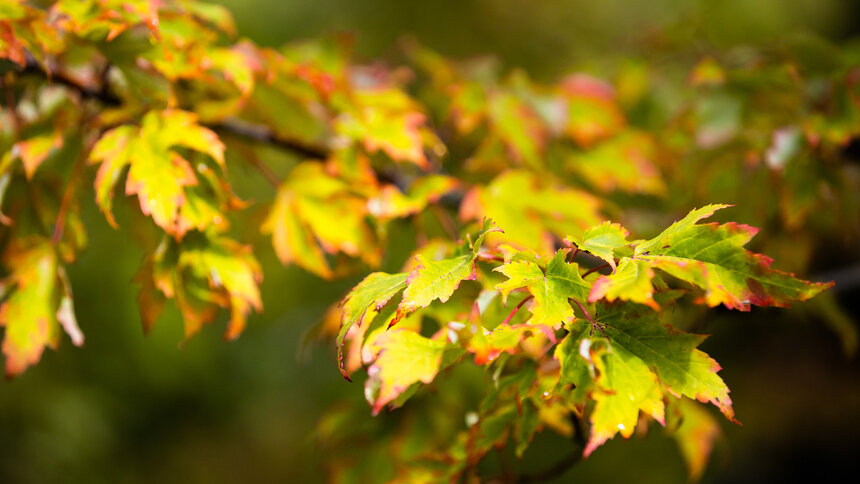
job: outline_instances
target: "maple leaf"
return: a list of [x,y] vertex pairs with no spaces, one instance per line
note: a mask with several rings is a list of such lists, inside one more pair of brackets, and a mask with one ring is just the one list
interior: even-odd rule
[[676,401],[670,400],[670,405],[667,412],[667,417],[679,419],[680,423],[672,433],[673,437],[678,445],[687,467],[690,481],[694,482],[699,480],[704,472],[715,440],[721,435],[720,426],[713,416],[700,405],[688,399],[681,398]]
[[57,132],[34,137],[14,144],[13,151],[21,160],[25,170],[25,174],[28,180],[31,180],[39,166],[44,162],[53,151],[61,148],[63,143],[63,138],[61,133]]
[[512,261],[495,269],[510,278],[496,286],[505,300],[512,290],[525,286],[534,297],[534,303],[530,309],[533,315],[528,323],[556,327],[574,320],[575,314],[569,302],[570,298],[586,301],[591,285],[581,278],[578,264],[564,262],[568,250],[559,250],[543,269],[536,263],[529,261]]
[[135,278],[141,285],[141,292],[138,299],[141,306],[141,317],[145,330],[149,330],[158,316],[166,298],[175,298],[185,323],[185,338],[189,338],[214,318],[218,307],[230,309],[230,319],[224,336],[228,341],[237,338],[246,325],[246,318],[251,309],[263,311],[258,285],[262,278],[261,268],[249,247],[226,237],[194,232],[180,242],[170,239],[164,239],[153,256],[147,262]]
[[376,338],[372,345],[372,352],[378,355],[369,370],[365,393],[375,416],[385,406],[418,381],[426,384],[432,382],[442,365],[443,355],[448,346],[447,342],[426,338],[413,331],[405,329],[396,329],[386,332]]
[[280,187],[271,211],[261,227],[262,232],[271,234],[276,253],[283,264],[294,263],[325,278],[331,278],[333,274],[323,253],[333,254],[341,252],[353,257],[360,257],[371,266],[379,262],[379,254],[374,245],[374,237],[365,220],[367,212],[367,202],[355,194],[345,182],[338,178],[328,175],[321,164],[308,162],[296,166]]
[[382,151],[396,162],[406,161],[423,168],[428,167],[428,161],[424,153],[425,144],[435,147],[442,146],[434,134],[425,127],[426,116],[419,109],[417,104],[403,92],[393,87],[384,85],[365,89],[358,89],[353,93],[352,104],[344,105],[344,110],[334,123],[336,131],[352,139],[360,142],[369,153]]
[[164,111],[151,111],[144,116],[140,127],[120,126],[105,133],[94,146],[90,154],[90,162],[100,165],[95,181],[96,201],[112,226],[117,227],[110,210],[113,188],[125,166],[129,167],[125,190],[127,195],[138,194],[141,211],[171,235],[181,238],[190,227],[197,227],[202,223],[181,210],[191,197],[195,200],[191,203],[207,203],[199,195],[188,192],[187,188],[198,184],[198,180],[190,164],[175,148],[181,147],[207,154],[224,169],[224,146],[214,132],[197,124],[195,115],[184,111],[168,110]]
[[583,324],[571,327],[571,332],[556,349],[556,358],[561,362],[563,379],[582,387],[591,388],[591,395],[596,403],[592,416],[592,434],[585,451],[586,455],[620,431],[625,438],[631,436],[640,409],[664,424],[663,388],[677,397],[681,395],[717,406],[729,420],[735,420],[728,389],[717,373],[721,368],[714,360],[696,348],[704,340],[703,336],[688,334],[662,324],[654,312],[634,310],[632,306],[612,307],[605,309],[601,306],[595,317],[602,330],[600,337],[592,338],[588,336],[593,330]]
[[379,193],[369,199],[367,203],[368,211],[376,218],[384,220],[404,217],[421,212],[427,206],[438,201],[441,196],[454,190],[460,183],[454,178],[441,175],[432,175],[418,179],[405,194],[393,185],[386,185],[381,188]]
[[341,372],[346,379],[350,380],[344,367],[343,348],[349,331],[355,326],[360,326],[365,319],[372,319],[390,299],[406,287],[408,274],[404,273],[390,274],[378,272],[368,275],[344,298],[340,327],[337,338],[338,356],[339,365]]
[[567,106],[567,121],[564,129],[566,134],[582,146],[591,146],[598,141],[609,137],[619,131],[625,125],[625,118],[614,98],[614,93],[611,87],[599,80],[585,75],[574,75],[569,77],[562,82],[562,93]]
[[538,169],[544,164],[543,155],[547,134],[543,124],[533,111],[524,103],[511,94],[502,92],[491,95],[487,108],[491,131],[496,137],[504,142],[512,156],[523,165]]
[[620,225],[611,223],[607,221],[585,231],[581,237],[571,237],[569,240],[577,245],[578,249],[587,251],[605,261],[614,271],[616,267],[615,257],[616,258],[615,250],[630,244],[626,238],[630,233]]
[[648,261],[628,258],[624,258],[612,274],[599,277],[594,283],[588,299],[589,302],[594,302],[604,298],[609,301],[614,301],[618,299],[635,302],[647,305],[655,310],[660,310],[659,305],[653,300],[654,288],[652,282],[654,275],[651,265]]
[[603,193],[610,193],[619,190],[656,195],[665,195],[666,187],[660,172],[652,161],[655,157],[656,147],[653,139],[642,132],[625,132],[586,150],[574,153],[566,161],[565,168],[581,177],[592,186]]
[[83,336],[76,322],[69,285],[62,268],[59,264],[56,251],[47,239],[31,237],[24,239],[13,239],[3,254],[2,261],[9,274],[0,286],[6,297],[0,308],[0,325],[5,327],[2,350],[6,358],[6,376],[10,377],[18,375],[28,367],[38,362],[46,346],[56,348],[59,341],[61,327],[68,333],[77,347],[83,344]]
[[[493,218],[505,231],[505,236],[498,238],[520,248],[529,248],[543,255],[554,251],[553,237],[560,239],[570,235],[578,234],[592,226],[599,224],[603,217],[598,213],[599,201],[588,193],[541,181],[533,174],[523,171],[507,171],[497,177],[486,186],[473,188],[467,195],[461,206],[460,217],[465,220],[477,220],[483,217]],[[497,240],[489,240],[490,245],[495,245]]]
[[475,241],[464,243],[459,250],[459,254],[453,257],[435,261],[429,260],[420,253],[415,259],[417,263],[409,274],[407,281],[407,286],[397,310],[400,315],[405,315],[419,308],[425,307],[438,298],[441,303],[445,303],[463,280],[473,280],[476,276],[475,260],[484,238],[487,234],[502,231],[490,220],[485,218],[480,232],[476,236]]
[[783,307],[794,301],[805,301],[832,285],[832,283],[813,283],[795,278],[792,274],[781,272],[770,268],[772,260],[768,257],[750,252],[742,247],[758,232],[754,227],[734,223],[720,224],[695,224],[699,220],[728,205],[709,205],[690,212],[685,218],[676,222],[657,236],[636,246],[632,258],[623,258],[617,271],[609,276],[601,276],[595,283],[589,298],[591,303],[605,297],[610,300],[618,299],[639,301],[657,308],[652,298],[654,273],[651,269],[656,268],[705,290],[704,302],[709,306],[724,305],[730,309],[749,310],[750,305]]

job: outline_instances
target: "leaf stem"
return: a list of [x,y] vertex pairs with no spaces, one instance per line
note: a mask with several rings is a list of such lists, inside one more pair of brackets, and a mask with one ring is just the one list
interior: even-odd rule
[[529,295],[518,303],[515,307],[501,324],[503,325],[508,324],[523,305],[528,301],[533,298],[533,295]]
[[449,214],[441,206],[434,204],[430,204],[429,207],[438,220],[449,237],[453,240],[459,239],[458,231],[455,223]]
[[600,270],[612,266],[608,263],[605,263],[590,269],[580,276],[584,278],[593,273]]
[[89,152],[96,139],[94,138],[82,151],[77,159],[67,182],[59,207],[51,239],[51,243],[56,246],[61,240],[63,235],[66,222],[68,209],[72,201],[84,166]]

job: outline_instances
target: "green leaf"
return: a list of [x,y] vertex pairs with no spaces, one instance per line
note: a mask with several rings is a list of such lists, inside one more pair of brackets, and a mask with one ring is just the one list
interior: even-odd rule
[[340,327],[337,338],[338,356],[339,365],[341,372],[346,379],[350,379],[344,367],[343,349],[348,332],[355,326],[360,326],[366,318],[371,320],[388,301],[399,292],[406,287],[408,274],[404,273],[390,274],[377,272],[369,275],[356,286],[344,299]]
[[576,384],[573,396],[574,401],[581,401],[586,391],[596,403],[592,416],[592,434],[586,448],[586,455],[620,431],[625,438],[630,436],[636,423],[639,409],[663,423],[663,390],[677,396],[684,396],[716,405],[728,419],[735,420],[728,389],[717,373],[721,368],[714,360],[696,348],[705,337],[681,332],[661,323],[655,313],[634,306],[616,306],[601,309],[595,314],[596,322],[601,328],[600,336],[593,335],[594,330],[583,324],[571,326],[569,335],[557,346],[556,357],[562,366],[562,381]]
[[725,204],[712,204],[693,210],[682,219],[673,223],[672,225],[653,238],[637,245],[634,252],[634,257],[648,253],[653,250],[672,245],[677,241],[682,240],[688,236],[688,231],[700,220],[711,216],[718,210],[732,206]]
[[404,292],[403,297],[398,307],[398,313],[403,316],[417,309],[426,307],[435,300],[445,303],[463,280],[473,280],[476,276],[475,260],[484,238],[487,234],[502,231],[489,220],[485,220],[479,233],[473,243],[466,243],[460,248],[461,255],[436,261],[432,261],[420,254],[416,258],[417,263],[409,275],[407,281],[408,285]]
[[630,233],[619,224],[614,224],[607,221],[585,231],[581,237],[571,237],[571,241],[580,249],[588,252],[605,261],[615,270],[616,266],[614,250],[631,244],[626,238]]
[[794,301],[805,301],[833,284],[813,283],[795,278],[793,274],[781,272],[770,268],[772,259],[742,248],[758,232],[756,228],[735,223],[719,224],[695,224],[702,219],[729,205],[709,205],[692,211],[684,218],[676,222],[657,236],[636,246],[632,258],[624,256],[614,274],[601,277],[596,281],[589,297],[590,303],[605,298],[610,301],[618,299],[637,302],[648,305],[656,310],[660,307],[653,301],[655,268],[705,290],[703,302],[709,306],[724,305],[728,308],[749,311],[750,305],[783,307]]
[[616,310],[611,307],[607,311],[596,315],[597,320],[609,337],[613,348],[622,347],[642,360],[650,368],[654,370],[665,388],[676,395],[682,395],[703,402],[709,402],[717,406],[728,419],[733,420],[734,414],[728,388],[717,373],[721,368],[719,364],[697,348],[706,337],[682,332],[661,323],[656,313],[645,310],[630,310],[628,305],[626,310]]
[[636,247],[633,257],[648,261],[653,266],[705,290],[704,302],[709,306],[715,306],[721,303],[730,309],[749,310],[750,305],[783,307],[794,301],[805,301],[829,287],[834,283],[813,283],[795,278],[792,274],[781,272],[770,268],[772,260],[768,257],[750,252],[742,247],[759,231],[753,227],[733,223],[696,225],[695,221],[708,216],[726,205],[710,205],[694,211],[656,237]]
[[533,315],[528,323],[556,327],[574,320],[575,314],[569,302],[569,298],[586,301],[591,286],[579,276],[578,264],[565,262],[567,250],[560,250],[547,264],[545,271],[533,262],[523,261],[513,261],[495,269],[510,278],[496,286],[505,299],[511,290],[525,286],[534,297],[534,303],[530,309]]
[[655,375],[642,360],[621,345],[616,345],[612,339],[607,347],[605,340],[597,339],[589,340],[586,351],[579,351],[588,355],[587,361],[592,365],[596,374],[595,385],[591,395],[596,403],[591,415],[591,434],[584,450],[584,455],[588,456],[599,446],[619,433],[626,438],[632,435],[637,423],[640,409],[662,423],[665,410],[659,383]]

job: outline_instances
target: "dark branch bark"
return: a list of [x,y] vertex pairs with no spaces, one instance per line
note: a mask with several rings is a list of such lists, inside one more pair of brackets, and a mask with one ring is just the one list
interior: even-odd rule
[[[241,121],[237,119],[230,119],[217,123],[203,123],[203,125],[219,133],[273,146],[289,151],[306,158],[322,160],[328,158],[329,150],[325,147],[312,145],[301,141],[287,138],[278,135],[268,127]],[[37,76],[47,80],[52,83],[64,86],[76,92],[84,99],[93,100],[108,106],[120,106],[123,100],[113,93],[104,85],[99,89],[93,89],[83,85],[61,72],[46,72],[37,62],[29,62],[20,74]]]
[[314,146],[295,140],[279,137],[271,130],[265,126],[245,122],[235,119],[231,120],[229,119],[220,123],[208,124],[203,125],[213,130],[220,133],[242,138],[259,143],[275,146],[290,151],[307,158],[314,159],[323,160],[327,158],[329,153],[326,148],[318,146]]

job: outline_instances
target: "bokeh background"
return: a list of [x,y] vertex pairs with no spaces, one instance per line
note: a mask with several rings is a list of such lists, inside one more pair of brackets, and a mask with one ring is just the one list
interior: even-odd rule
[[[252,316],[246,332],[233,344],[221,341],[221,327],[209,327],[182,346],[182,324],[175,309],[169,310],[147,338],[140,329],[133,276],[144,254],[133,239],[147,234],[111,230],[91,202],[84,207],[91,243],[70,271],[80,325],[88,338],[83,349],[65,343],[16,380],[0,384],[0,482],[319,482],[325,479],[321,464],[329,451],[317,447],[314,433],[322,414],[339,401],[364,406],[361,385],[345,383],[336,368],[332,341],[304,343],[328,306],[342,296],[359,278],[328,283],[295,268],[278,265],[268,242],[250,224],[242,239],[254,243],[266,273],[262,286],[265,314]],[[601,0],[441,0],[429,3],[386,0],[226,0],[242,34],[264,45],[276,46],[294,40],[347,31],[354,36],[357,56],[366,60],[396,56],[396,43],[406,35],[453,58],[494,55],[505,68],[521,67],[534,78],[549,81],[576,70],[604,76],[628,56],[661,63],[672,49],[652,49],[665,43],[684,44],[691,58],[719,49],[778,44],[800,36],[816,36],[838,45],[858,41],[860,2],[849,0]],[[756,310],[747,315],[715,310],[700,330],[713,335],[702,348],[722,363],[742,427],[727,423],[702,482],[777,482],[805,478],[828,482],[855,472],[860,426],[860,362],[844,353],[842,342],[815,311],[800,311]],[[647,436],[624,442],[616,438],[560,478],[558,482],[685,482],[685,468],[673,441],[656,428]],[[836,248],[813,260],[811,276],[835,274],[839,279],[837,297],[854,325],[858,320],[858,276],[849,269],[858,262],[857,246]],[[232,174],[239,196],[261,202],[248,210],[258,218],[273,190],[240,166]],[[563,455],[551,437],[539,439],[518,466],[539,470]],[[405,233],[397,250],[387,255],[390,266],[397,267],[414,244]],[[284,174],[296,160],[273,152],[269,164]],[[129,207],[118,204],[118,221],[130,223]],[[371,419],[369,409],[356,419]]]

